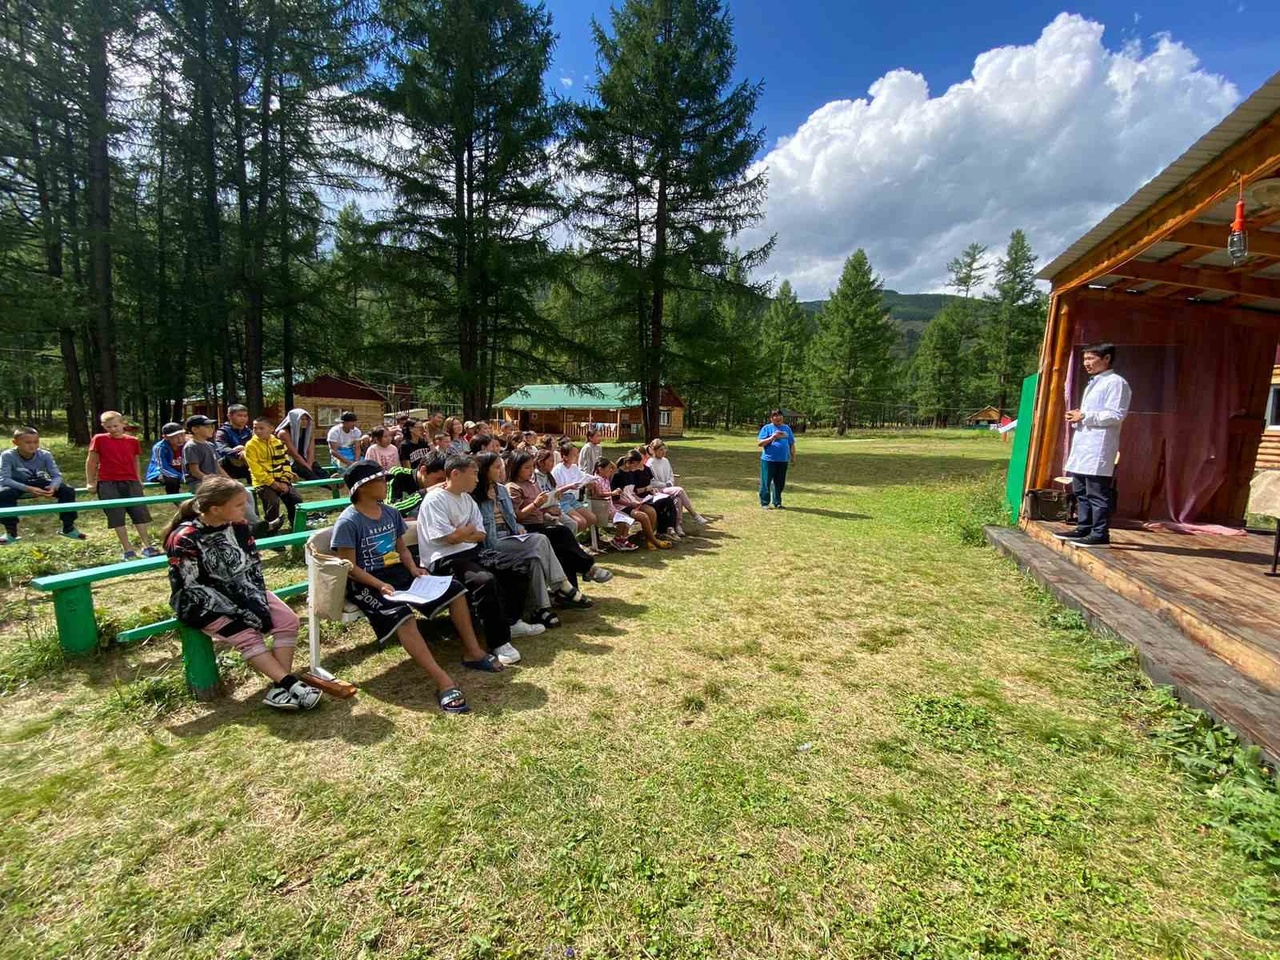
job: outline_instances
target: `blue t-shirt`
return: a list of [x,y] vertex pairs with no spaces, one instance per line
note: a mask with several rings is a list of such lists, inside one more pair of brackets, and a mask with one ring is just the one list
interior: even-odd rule
[[375,572],[388,566],[400,564],[400,560],[396,550],[396,539],[404,534],[407,528],[403,519],[395,509],[382,503],[380,518],[372,519],[359,512],[354,505],[344,509],[334,526],[331,537],[332,548],[350,548],[356,550],[356,565],[364,571]]
[[791,455],[791,446],[794,442],[794,434],[789,425],[784,424],[775,428],[771,421],[763,426],[758,435],[758,440],[762,440],[771,436],[776,432],[781,432],[786,435],[785,439],[776,440],[762,448],[761,459],[770,462],[789,462]]

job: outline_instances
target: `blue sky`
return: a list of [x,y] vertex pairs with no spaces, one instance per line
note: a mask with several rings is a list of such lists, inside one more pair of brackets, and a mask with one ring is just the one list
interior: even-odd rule
[[[1014,225],[1027,228],[1043,263],[1177,155],[1280,67],[1280,0],[1093,0],[1079,3],[910,0],[870,3],[740,0],[732,2],[742,75],[766,81],[758,120],[767,130],[771,196],[765,230],[780,237],[772,271],[791,277],[804,296],[823,296],[852,249],[863,245],[890,286],[907,291],[941,288],[945,263],[970,237],[998,249]],[[582,96],[595,71],[590,16],[607,23],[609,4],[600,0],[548,0],[560,40],[551,82],[569,96]],[[886,235],[885,217],[898,226]]]
[[[1031,43],[1059,12],[1076,13],[1105,25],[1108,47],[1166,32],[1193,49],[1206,70],[1226,76],[1246,96],[1280,68],[1280,0],[1092,0],[1068,4],[1038,0],[890,0],[876,3],[811,0],[731,0],[739,52],[739,71],[746,77],[766,81],[759,117],[772,143],[778,136],[792,132],[812,111],[828,101],[863,96],[873,80],[901,66],[922,73],[935,93],[967,77],[976,55],[993,47]],[[580,95],[594,73],[595,53],[588,22],[594,16],[607,26],[610,4],[604,0],[548,0],[560,40],[552,75],[574,80],[570,95]]]

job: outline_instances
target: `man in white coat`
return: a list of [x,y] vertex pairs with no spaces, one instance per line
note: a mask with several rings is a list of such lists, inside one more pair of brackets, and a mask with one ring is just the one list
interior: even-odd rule
[[1127,382],[1112,370],[1116,348],[1107,342],[1084,347],[1082,364],[1091,378],[1085,388],[1080,408],[1066,412],[1066,418],[1073,432],[1070,454],[1065,465],[1065,472],[1072,477],[1078,521],[1076,530],[1056,535],[1081,547],[1106,547],[1109,543],[1109,516],[1112,504],[1112,489],[1122,423],[1130,408],[1131,390]]

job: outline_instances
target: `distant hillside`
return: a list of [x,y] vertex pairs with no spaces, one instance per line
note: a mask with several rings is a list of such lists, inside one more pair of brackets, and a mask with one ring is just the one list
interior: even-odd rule
[[[946,304],[961,298],[948,294],[905,294],[890,290],[884,290],[883,297],[891,318],[899,328],[903,356],[913,356],[925,326]],[[810,314],[816,315],[825,304],[826,300],[802,301],[799,305]]]

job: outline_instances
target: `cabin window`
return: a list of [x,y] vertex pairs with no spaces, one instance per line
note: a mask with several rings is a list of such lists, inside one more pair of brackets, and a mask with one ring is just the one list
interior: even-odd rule
[[669,427],[671,424],[671,413],[670,409],[660,409],[659,414],[659,422],[660,426],[665,426]]
[[1266,414],[1266,429],[1280,431],[1280,385],[1273,385],[1270,391]]

